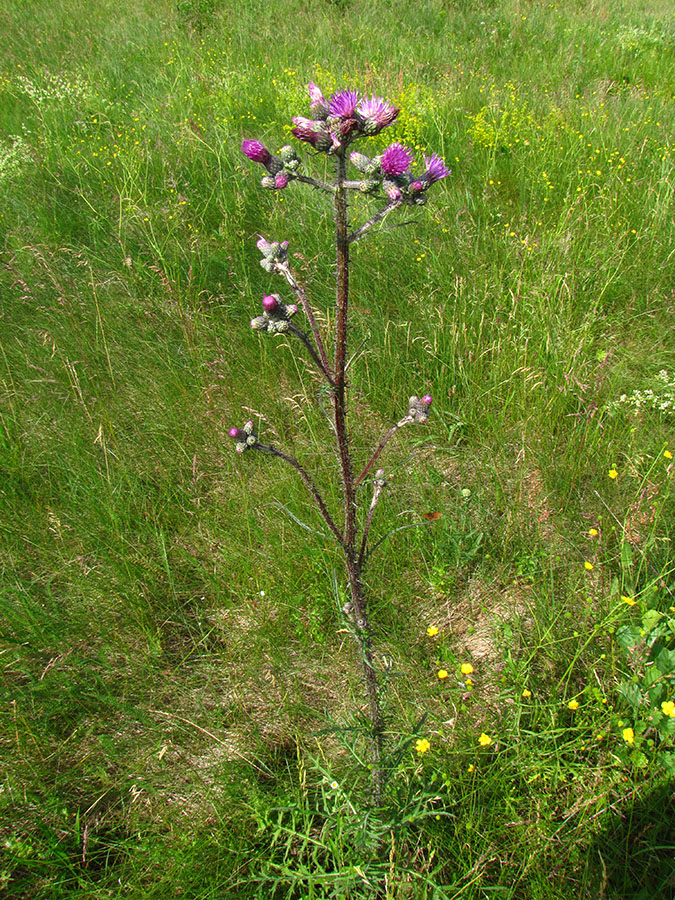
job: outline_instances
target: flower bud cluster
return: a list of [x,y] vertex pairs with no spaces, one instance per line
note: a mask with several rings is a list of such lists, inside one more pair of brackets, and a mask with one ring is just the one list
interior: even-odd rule
[[256,245],[264,258],[260,260],[260,264],[268,273],[273,273],[279,264],[286,262],[288,255],[289,241],[275,242],[270,243],[259,234],[259,239]]
[[235,446],[236,452],[241,454],[246,450],[255,447],[258,442],[258,438],[254,431],[254,423],[250,420],[241,428],[234,427],[229,430],[229,434],[236,442]]
[[289,320],[298,312],[298,308],[296,304],[284,305],[278,295],[274,294],[264,296],[262,303],[263,307],[263,314],[251,320],[251,328],[258,331],[274,334],[287,332],[289,328]]
[[442,159],[435,154],[430,157],[425,157],[425,171],[417,176],[409,169],[414,160],[414,153],[398,143],[393,143],[381,154],[371,159],[360,152],[352,152],[349,159],[356,169],[365,176],[359,187],[365,193],[372,193],[381,188],[387,195],[391,201],[405,203],[411,205],[423,205],[427,199],[425,193],[432,184],[451,173]]
[[409,398],[409,406],[408,413],[397,423],[399,427],[410,423],[425,424],[428,420],[428,411],[432,401],[432,396],[427,394],[420,398],[414,395]]
[[294,148],[290,144],[282,147],[278,155],[274,155],[260,142],[256,140],[243,140],[241,150],[251,160],[262,164],[267,170],[269,174],[261,178],[261,187],[272,190],[281,190],[287,187],[289,181],[295,178],[301,163]]
[[361,136],[369,136],[377,134],[383,129],[394,122],[400,111],[381,98],[374,95],[361,97],[358,91],[340,91],[335,93],[327,100],[317,85],[310,83],[308,87],[310,99],[310,112],[313,118],[301,116],[294,117],[292,133],[298,139],[310,144],[317,152],[333,153],[348,145],[351,141]]

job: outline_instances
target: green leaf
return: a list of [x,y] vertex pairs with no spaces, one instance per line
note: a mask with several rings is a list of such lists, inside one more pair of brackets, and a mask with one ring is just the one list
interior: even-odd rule
[[655,662],[656,666],[661,673],[665,675],[675,672],[675,650],[671,650],[663,649],[658,655]]
[[623,541],[621,548],[621,564],[623,569],[626,570],[631,568],[633,563],[632,548],[629,542]]
[[617,630],[616,637],[619,644],[625,649],[629,649],[635,646],[641,639],[640,629],[636,626],[632,625],[624,626]]
[[646,632],[650,632],[663,617],[663,614],[659,611],[655,609],[648,609],[643,616],[643,627]]
[[667,774],[675,778],[675,752],[663,751],[658,754],[658,758]]
[[640,705],[642,698],[641,690],[637,684],[625,683],[620,685],[618,689],[620,695],[626,699],[630,705],[636,708]]

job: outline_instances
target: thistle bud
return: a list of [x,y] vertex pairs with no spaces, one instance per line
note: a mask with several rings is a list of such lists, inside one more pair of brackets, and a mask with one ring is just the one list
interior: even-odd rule
[[350,160],[357,170],[365,174],[371,165],[371,159],[361,153],[355,151],[350,154]]
[[359,190],[363,193],[369,193],[375,190],[379,187],[379,181],[375,179],[365,179],[359,183]]
[[390,199],[395,202],[400,201],[402,197],[402,193],[399,187],[394,183],[389,181],[385,181],[383,185],[385,192]]
[[269,256],[272,246],[267,240],[260,235],[258,235],[259,239],[256,244],[258,250],[266,256]]
[[297,160],[297,155],[296,151],[294,147],[290,145],[285,145],[279,150],[278,155],[285,165],[293,161]]
[[248,435],[241,428],[234,427],[229,430],[229,435],[230,437],[239,441],[245,441]]
[[279,244],[281,250],[286,254],[289,248],[289,243],[286,239]]
[[274,185],[277,190],[281,190],[287,187],[288,183],[288,176],[283,172],[278,173],[274,180]]
[[241,147],[242,152],[251,160],[266,165],[271,157],[269,150],[260,142],[256,140],[243,140]]
[[269,175],[265,176],[261,179],[261,186],[265,189],[271,189],[271,190],[275,189],[275,179]]
[[259,442],[254,430],[254,423],[250,421],[244,425],[243,429],[234,427],[229,430],[229,435],[236,441],[235,448],[236,452],[241,454],[246,450],[252,448]]
[[258,316],[251,320],[250,325],[253,330],[262,331],[266,331],[268,324],[267,319],[263,316]]
[[290,304],[285,306],[285,313],[287,318],[290,318],[295,315],[298,311],[298,306],[295,304]]
[[284,164],[282,160],[277,156],[270,155],[269,159],[265,166],[269,173],[274,176],[283,170]]
[[272,313],[278,308],[280,304],[280,298],[276,295],[267,295],[263,298],[262,305],[264,310],[268,313]]
[[431,405],[432,401],[432,396],[428,394],[426,395],[425,395],[421,398],[421,402],[427,406],[427,407]]
[[418,192],[423,190],[424,186],[420,180],[415,180],[410,184],[409,188],[411,192]]

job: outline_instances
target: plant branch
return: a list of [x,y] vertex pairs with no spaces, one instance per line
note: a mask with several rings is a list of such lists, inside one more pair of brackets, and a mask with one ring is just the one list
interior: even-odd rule
[[385,485],[384,479],[375,480],[373,495],[364,527],[358,559],[359,567],[362,568],[366,550],[368,536],[375,510]]
[[383,450],[389,440],[399,428],[401,426],[397,423],[388,430],[381,439],[377,447],[373,453],[370,459],[354,483],[356,488],[363,480]]
[[325,368],[312,343],[307,334],[297,327],[291,322],[289,322],[289,331],[300,339],[306,347],[316,365],[330,383],[332,384],[332,376]]
[[348,242],[351,243],[359,239],[371,228],[380,221],[384,219],[389,213],[401,205],[401,200],[391,201],[377,213],[357,229],[350,233],[348,237]]
[[309,176],[300,175],[296,175],[294,180],[296,180],[309,185],[317,189],[331,194],[335,193],[335,187],[327,183],[320,181]]
[[334,385],[335,381],[334,376],[331,370],[326,351],[321,336],[320,330],[317,322],[308,300],[304,291],[292,273],[287,262],[277,263],[276,268],[285,278],[298,297],[310,325],[321,361],[321,367],[330,384]]
[[311,477],[297,460],[275,447],[256,443],[254,449],[265,452],[284,460],[298,472],[307,487],[312,494],[318,506],[322,516],[327,525],[336,538],[339,544],[343,545],[343,536],[333,520],[321,496],[315,483]]

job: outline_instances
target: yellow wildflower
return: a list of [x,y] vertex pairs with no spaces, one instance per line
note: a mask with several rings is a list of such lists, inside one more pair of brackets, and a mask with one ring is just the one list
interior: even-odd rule
[[588,534],[592,537],[597,537],[599,533],[598,529],[594,528],[590,528]]
[[425,738],[423,739],[419,739],[416,741],[415,748],[418,754],[421,755],[427,752],[430,748],[430,742]]
[[672,717],[675,717],[675,702],[671,701],[663,701],[661,704],[661,708],[664,715]]
[[665,450],[663,455],[666,459],[671,460],[673,459],[673,454],[670,450]]
[[594,569],[594,565],[590,562],[589,561],[585,561],[584,563],[584,567],[587,571],[591,571]]
[[437,674],[439,679],[443,680],[444,679],[448,677],[448,671],[444,669],[440,669]]
[[623,602],[627,605],[632,606],[636,604],[636,602],[633,598],[628,596],[622,595],[621,598],[622,602]]
[[474,671],[473,665],[469,663],[465,663],[461,665],[461,673],[464,675],[471,675]]
[[576,710],[579,706],[579,704],[577,700],[573,699],[568,702],[568,708],[572,710]]
[[471,763],[468,767],[467,771],[470,773],[474,772],[475,768],[476,767],[472,764]]
[[524,688],[522,693],[522,697],[527,698],[531,697],[532,695],[530,690],[526,688]]
[[622,734],[623,740],[631,746],[634,742],[634,732],[632,728],[628,727],[622,730]]
[[612,468],[613,469],[610,469],[608,473],[608,477],[613,480],[617,478],[618,474],[618,472],[616,469]]
[[426,632],[429,637],[433,637],[438,634],[439,630],[438,627],[434,626],[429,626]]
[[480,746],[487,746],[492,743],[492,739],[488,734],[482,733],[478,739]]

